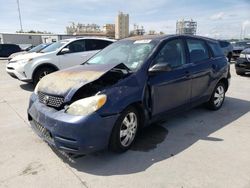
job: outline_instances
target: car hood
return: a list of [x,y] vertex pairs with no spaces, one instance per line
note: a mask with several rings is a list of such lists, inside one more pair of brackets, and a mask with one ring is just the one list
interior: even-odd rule
[[65,97],[67,99],[66,100],[71,98],[77,90],[84,86],[85,85],[98,79],[110,70],[120,64],[118,62],[117,64],[95,65],[86,64],[77,66],[50,74],[42,78],[39,82],[36,88],[37,92],[41,92],[52,95],[61,96]]
[[240,53],[249,54],[250,54],[250,48],[247,48]]
[[34,53],[30,53],[22,54],[18,55],[12,58],[11,61],[16,61],[28,59],[31,59],[45,55],[43,53],[39,53],[33,52]]
[[29,52],[25,51],[20,51],[22,52],[17,52],[10,55],[9,58],[10,59],[11,59],[19,55],[27,54]]

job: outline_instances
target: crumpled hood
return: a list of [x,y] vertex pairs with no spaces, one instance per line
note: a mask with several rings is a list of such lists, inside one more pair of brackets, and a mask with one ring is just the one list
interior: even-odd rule
[[93,65],[87,64],[83,65],[75,66],[71,68],[56,72],[48,75],[42,78],[39,82],[36,89],[41,92],[52,95],[56,95],[65,97],[67,96],[68,98],[72,97],[77,90],[83,86],[98,79],[107,72],[119,64],[119,63],[115,64],[100,65],[91,64]]
[[11,61],[16,61],[28,59],[31,59],[45,55],[43,54],[45,53],[40,53],[32,52],[34,53],[30,53],[20,54],[12,58]]

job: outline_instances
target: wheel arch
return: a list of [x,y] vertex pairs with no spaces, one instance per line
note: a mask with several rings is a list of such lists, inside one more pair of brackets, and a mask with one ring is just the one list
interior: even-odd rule
[[59,68],[53,64],[51,63],[45,63],[38,65],[34,70],[32,74],[32,80],[34,80],[34,76],[37,71],[42,68],[47,67],[53,68],[55,71],[59,70]]
[[217,84],[221,82],[225,85],[226,92],[228,90],[229,84],[228,79],[224,78],[221,78],[218,82]]

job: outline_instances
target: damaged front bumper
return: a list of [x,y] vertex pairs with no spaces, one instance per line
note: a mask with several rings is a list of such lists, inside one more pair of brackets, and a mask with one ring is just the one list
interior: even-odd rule
[[107,148],[109,142],[109,138],[113,127],[119,115],[118,114],[104,117],[101,116],[97,113],[93,113],[89,115],[85,116],[75,116],[65,113],[63,109],[59,111],[53,108],[51,108],[39,102],[38,97],[34,94],[32,94],[28,110],[28,117],[32,127],[37,134],[43,139],[51,145],[61,150],[71,153],[81,154],[85,154],[100,150]]

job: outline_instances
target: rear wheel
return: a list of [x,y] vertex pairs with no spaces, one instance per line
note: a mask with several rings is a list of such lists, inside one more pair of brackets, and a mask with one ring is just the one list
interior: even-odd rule
[[36,86],[39,81],[45,76],[55,71],[55,69],[51,67],[41,67],[43,68],[39,68],[34,74],[33,80],[33,84]]
[[225,97],[225,93],[226,89],[225,88],[225,84],[221,82],[219,82],[216,86],[212,95],[210,99],[207,103],[207,107],[212,110],[216,110],[220,109],[224,101]]
[[130,148],[134,141],[138,130],[140,120],[139,117],[138,111],[134,107],[130,107],[125,110],[122,113],[116,122],[112,132],[109,145],[111,150],[115,152],[124,152]]
[[236,74],[239,75],[244,75],[245,73],[241,71],[237,71],[236,69]]

